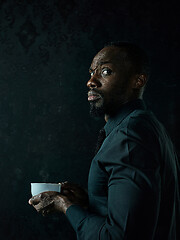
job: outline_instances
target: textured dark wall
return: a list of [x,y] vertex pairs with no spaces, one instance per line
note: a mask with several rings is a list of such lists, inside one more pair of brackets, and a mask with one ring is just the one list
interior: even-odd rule
[[87,92],[86,83],[89,77],[88,71],[92,58],[105,42],[115,40],[131,41],[138,44],[147,50],[152,62],[152,75],[145,94],[145,99],[148,104],[167,128],[178,150],[180,146],[179,137],[180,124],[179,107],[179,94],[178,83],[179,77],[178,46],[179,42],[177,38],[178,33],[177,6],[172,3],[166,5],[165,1],[145,1],[141,4],[137,1],[111,1],[107,3],[103,1],[81,0],[53,0],[49,1],[41,0],[18,0],[10,1],[0,0],[0,172],[1,176],[0,187],[1,191],[0,200],[0,233],[1,239],[41,240],[52,239],[73,240],[75,236],[72,229],[64,216],[53,216],[45,218],[39,215],[26,203],[30,197],[30,182],[57,182],[67,180],[78,183],[86,187],[89,167],[98,130],[104,122],[91,119],[88,112]]

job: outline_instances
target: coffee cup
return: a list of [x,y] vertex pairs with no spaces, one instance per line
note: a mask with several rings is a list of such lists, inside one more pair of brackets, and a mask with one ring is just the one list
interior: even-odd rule
[[61,184],[59,183],[31,183],[31,192],[32,196],[38,195],[39,194],[43,192],[51,191],[55,191],[60,193],[61,191]]

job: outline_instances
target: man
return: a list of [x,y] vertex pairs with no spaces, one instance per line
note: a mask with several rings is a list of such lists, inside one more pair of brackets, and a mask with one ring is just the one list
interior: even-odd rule
[[86,83],[89,89],[88,96],[88,100],[90,103],[90,113],[95,116],[104,116],[106,123],[104,128],[105,132],[105,139],[98,151],[91,164],[88,183],[88,197],[85,191],[76,185],[66,182],[62,184],[62,193],[46,192],[38,195],[30,199],[29,202],[36,210],[44,215],[54,211],[65,213],[77,234],[79,240],[95,239],[104,240],[135,240],[175,240],[179,239],[178,231],[179,211],[179,189],[178,176],[179,170],[177,158],[172,144],[164,128],[158,121],[152,112],[148,111],[142,99],[144,89],[148,79],[149,71],[148,60],[146,54],[138,47],[129,43],[118,42],[104,47],[93,59],[90,69],[91,79]]

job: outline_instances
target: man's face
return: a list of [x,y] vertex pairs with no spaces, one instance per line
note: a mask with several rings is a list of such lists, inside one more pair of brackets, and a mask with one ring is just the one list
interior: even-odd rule
[[105,114],[110,115],[116,112],[119,107],[124,103],[131,99],[132,91],[132,85],[129,74],[128,70],[128,66],[123,61],[125,53],[120,49],[116,47],[105,47],[95,56],[92,62],[90,69],[91,79],[87,82],[87,86],[89,89],[88,96],[88,100],[90,103],[90,114],[94,116],[101,116]]

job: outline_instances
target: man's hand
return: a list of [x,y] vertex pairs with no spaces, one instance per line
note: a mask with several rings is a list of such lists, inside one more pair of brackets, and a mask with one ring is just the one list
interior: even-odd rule
[[77,185],[70,183],[66,182],[61,184],[61,193],[56,192],[52,191],[44,192],[33,197],[29,200],[29,204],[31,205],[39,212],[44,216],[52,212],[62,212],[65,214],[68,208],[72,205],[79,205],[85,208],[89,207],[88,206],[88,196],[85,190],[84,190]]
[[47,191],[49,192],[44,192],[32,197],[29,201],[29,204],[33,206],[37,211],[37,212],[42,213],[43,216],[53,212],[61,212],[65,213],[68,207],[72,205],[72,203],[68,200],[66,196],[60,194],[60,193],[52,191]]
[[63,183],[61,183],[61,193],[65,196],[74,204],[79,205],[84,208],[87,208],[89,204],[89,201],[87,192],[82,188],[78,185],[73,183],[65,182]]

